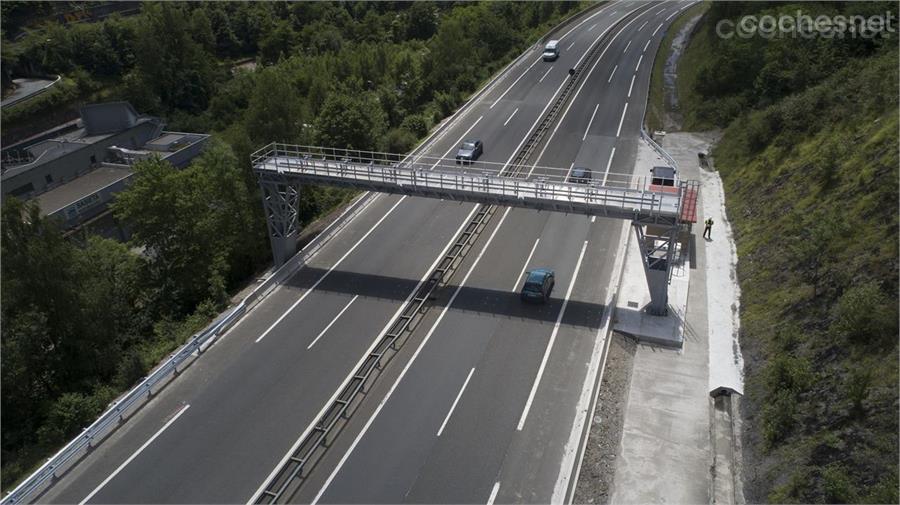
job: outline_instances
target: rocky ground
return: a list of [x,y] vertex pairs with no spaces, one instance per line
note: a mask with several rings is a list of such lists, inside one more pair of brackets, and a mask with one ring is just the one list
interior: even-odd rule
[[625,411],[632,372],[636,344],[634,339],[612,332],[609,353],[597,403],[593,415],[593,419],[573,503],[607,504],[612,494],[616,460],[618,454]]

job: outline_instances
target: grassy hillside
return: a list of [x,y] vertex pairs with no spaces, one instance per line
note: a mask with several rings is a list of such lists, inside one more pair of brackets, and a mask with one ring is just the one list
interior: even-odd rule
[[[746,363],[745,476],[747,502],[898,503],[898,114],[897,35],[881,40],[725,40],[711,31],[718,19],[795,10],[799,5],[729,3],[712,5],[680,64],[679,92],[687,128],[725,127],[723,138],[712,153],[725,184],[728,213],[736,232],[741,290],[741,343]],[[803,4],[805,12],[884,9],[884,4]]]
[[[663,76],[666,69],[667,60],[672,53],[672,44],[675,38],[689,21],[696,16],[706,12],[711,4],[707,2],[701,2],[686,10],[677,17],[667,29],[664,37],[660,44],[657,56],[654,60],[648,99],[647,110],[645,114],[645,127],[651,132],[668,129],[665,111],[675,115],[678,111],[672,109],[668,94],[664,87],[664,81]],[[679,63],[677,70],[680,76],[682,69]]]

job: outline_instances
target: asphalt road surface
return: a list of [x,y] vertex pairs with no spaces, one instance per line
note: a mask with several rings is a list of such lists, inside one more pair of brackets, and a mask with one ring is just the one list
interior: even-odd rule
[[[580,395],[594,380],[586,373],[611,286],[613,255],[618,248],[624,222],[518,209],[500,209],[448,285],[441,289],[433,306],[372,387],[363,402],[290,498],[294,502],[351,503],[427,502],[431,503],[546,502],[557,499],[572,465],[564,463]],[[251,500],[289,450],[326,405],[465,224],[475,205],[381,194],[284,286],[278,288],[170,385],[40,497],[40,502],[91,503],[241,503]],[[565,168],[575,165],[591,166],[594,178],[632,172],[653,58],[665,29],[688,2],[649,3],[629,1],[608,4],[559,31],[561,54],[557,62],[541,62],[541,48],[532,48],[444,127],[423,152],[432,156],[452,156],[463,138],[482,138],[486,148],[481,160],[508,163],[568,78],[568,71],[604,32],[607,36],[603,52],[584,80],[534,164]],[[522,305],[518,296],[524,270],[537,267],[554,268],[558,282],[547,305]]]

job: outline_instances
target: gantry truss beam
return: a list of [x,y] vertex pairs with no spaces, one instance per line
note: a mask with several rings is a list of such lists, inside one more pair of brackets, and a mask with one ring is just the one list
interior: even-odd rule
[[297,207],[302,184],[312,184],[348,187],[378,192],[605,217],[632,221],[640,245],[652,301],[647,311],[661,315],[667,312],[667,286],[671,273],[676,239],[687,215],[695,216],[695,209],[686,209],[685,205],[696,206],[697,181],[683,181],[668,187],[650,186],[650,177],[595,173],[589,181],[569,181],[569,170],[546,167],[532,167],[526,172],[521,170],[509,177],[506,165],[486,162],[462,163],[450,159],[273,143],[252,154],[252,163],[261,185],[276,264],[281,264],[292,254],[299,229],[297,222]]
[[253,168],[266,181],[279,180],[285,185],[313,184],[350,187],[379,192],[572,213],[640,221],[646,223],[676,225],[680,220],[681,192],[665,193],[651,191],[644,177],[614,176],[584,184],[567,181],[567,170],[543,167],[530,171],[541,176],[510,177],[501,175],[503,164],[479,162],[461,165],[450,159],[420,157],[404,161],[404,155],[273,143],[253,154]]

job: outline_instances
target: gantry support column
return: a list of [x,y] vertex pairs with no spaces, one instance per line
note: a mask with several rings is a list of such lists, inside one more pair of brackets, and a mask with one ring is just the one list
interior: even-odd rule
[[677,224],[668,225],[664,224],[644,224],[638,221],[633,221],[632,225],[641,251],[642,261],[651,298],[651,302],[647,307],[647,312],[652,315],[665,316],[668,312],[668,286],[674,261],[675,249],[679,228]]
[[299,184],[285,183],[285,177],[258,172],[260,186],[263,193],[263,202],[273,255],[274,263],[276,267],[283,265],[297,250],[297,241],[299,237],[300,227],[298,218],[300,189]]

